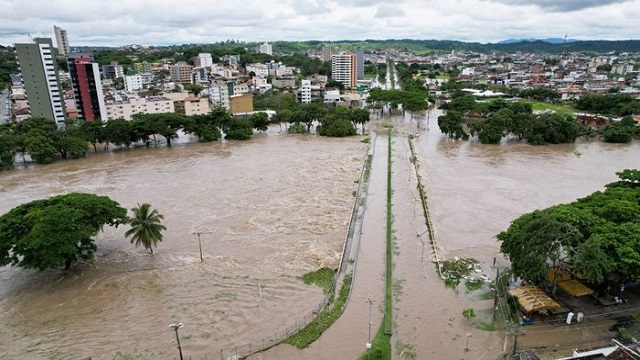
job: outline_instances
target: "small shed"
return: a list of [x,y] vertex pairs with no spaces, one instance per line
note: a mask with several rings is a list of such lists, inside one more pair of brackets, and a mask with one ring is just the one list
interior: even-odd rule
[[576,279],[574,279],[568,274],[559,270],[553,269],[549,269],[548,274],[548,280],[553,283],[554,282],[562,289],[567,293],[572,296],[576,297],[588,295],[592,294],[593,290],[589,288]]
[[526,285],[510,290],[509,289],[509,294],[516,297],[524,310],[528,313],[539,311],[560,309],[562,306],[546,294],[543,290],[536,286],[530,285]]

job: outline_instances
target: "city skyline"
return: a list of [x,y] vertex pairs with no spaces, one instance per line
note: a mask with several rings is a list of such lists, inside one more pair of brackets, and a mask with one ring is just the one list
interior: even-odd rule
[[510,38],[560,38],[568,34],[569,38],[579,40],[625,40],[638,38],[636,19],[640,18],[640,0],[568,0],[560,2],[553,0],[467,0],[436,1],[416,0],[344,0],[340,2],[329,0],[249,0],[241,2],[206,2],[199,0],[186,0],[179,2],[160,0],[85,2],[74,0],[31,0],[27,2],[15,0],[0,0],[0,45],[11,45],[30,41],[29,37],[53,37],[53,26],[56,25],[68,31],[69,42],[73,46],[115,46],[131,44],[148,45],[168,45],[190,43],[209,43],[228,40],[237,40],[246,42],[313,40],[326,41],[380,39],[433,39],[488,43]]

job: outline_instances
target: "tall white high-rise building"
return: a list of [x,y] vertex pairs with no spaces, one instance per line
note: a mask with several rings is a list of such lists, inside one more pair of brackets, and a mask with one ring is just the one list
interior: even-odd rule
[[343,84],[345,88],[351,88],[356,86],[357,74],[357,58],[356,54],[349,53],[335,54],[331,56],[332,79]]
[[272,46],[266,42],[258,46],[258,52],[261,53],[265,54],[272,55]]
[[33,43],[19,44],[15,44],[16,53],[23,81],[25,92],[32,117],[43,117],[53,120],[62,129],[65,125],[65,113],[63,99],[59,79],[53,54],[53,44],[51,38],[35,38]]
[[54,32],[56,40],[58,55],[61,57],[67,57],[70,53],[70,45],[68,39],[67,32],[66,30],[56,26],[54,26]]

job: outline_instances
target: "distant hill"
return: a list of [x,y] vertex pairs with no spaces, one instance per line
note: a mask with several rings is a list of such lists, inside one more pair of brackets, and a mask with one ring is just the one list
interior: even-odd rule
[[[498,42],[497,44],[509,44],[523,42],[532,42],[539,41],[546,42],[552,44],[563,44],[565,40],[563,39],[565,38],[545,38],[541,39],[535,38],[509,38],[511,39],[506,39]],[[570,43],[578,41],[579,40],[571,39],[567,39],[565,42]]]
[[[534,53],[557,54],[562,53],[564,39],[557,38],[557,42],[553,42],[548,39],[540,39],[522,40],[515,42],[488,43],[466,42],[451,40],[426,40],[404,39],[376,40],[344,40],[327,42],[313,41],[292,42],[288,41],[277,41],[272,43],[274,52],[285,53],[320,51],[323,44],[330,44],[344,50],[354,51],[359,48],[369,51],[382,51],[402,49],[420,54],[443,53],[454,51],[467,51],[483,53],[500,52],[511,53],[520,51]],[[583,41],[576,40],[567,42],[567,52],[603,53],[616,52],[640,52],[640,40],[625,40],[615,41],[597,40]]]

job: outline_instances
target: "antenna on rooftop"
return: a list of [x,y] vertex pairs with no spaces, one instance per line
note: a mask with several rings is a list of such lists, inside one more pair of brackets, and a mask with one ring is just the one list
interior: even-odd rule
[[564,59],[566,53],[567,43],[567,33],[565,33],[563,44],[563,47],[562,54],[561,58]]

